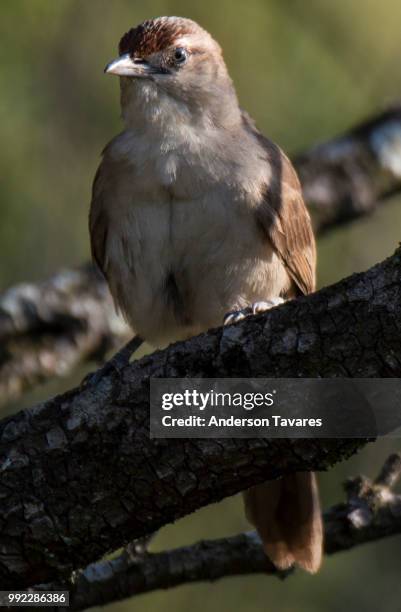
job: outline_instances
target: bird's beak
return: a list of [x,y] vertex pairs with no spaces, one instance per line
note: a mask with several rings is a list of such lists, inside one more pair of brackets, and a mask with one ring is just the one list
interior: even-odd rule
[[125,54],[112,61],[105,67],[104,72],[107,74],[113,74],[118,76],[135,77],[145,77],[151,72],[151,66],[145,61],[138,58],[132,58],[129,54]]

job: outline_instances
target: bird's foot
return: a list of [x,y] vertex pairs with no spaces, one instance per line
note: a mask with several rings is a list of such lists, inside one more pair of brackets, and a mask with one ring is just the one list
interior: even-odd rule
[[262,313],[283,303],[286,301],[280,297],[276,297],[265,301],[259,301],[255,302],[250,306],[240,310],[227,313],[224,318],[224,325],[230,325],[238,322],[248,317],[253,315]]
[[141,345],[143,341],[139,336],[135,336],[122,348],[103,366],[99,370],[90,373],[85,377],[81,383],[81,386],[97,385],[98,383],[104,375],[114,371],[118,373],[128,364],[132,355]]

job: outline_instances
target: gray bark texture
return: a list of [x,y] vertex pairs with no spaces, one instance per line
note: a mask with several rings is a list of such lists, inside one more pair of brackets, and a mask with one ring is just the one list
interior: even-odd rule
[[[129,335],[129,329],[116,317],[105,281],[92,267],[85,266],[76,270],[64,270],[44,282],[19,285],[0,295],[0,405],[17,398],[26,390],[52,377],[68,374],[81,363],[103,359],[106,351],[121,344]],[[306,201],[312,214],[315,230],[319,234],[364,215],[370,214],[391,195],[401,190],[401,152],[396,145],[401,131],[401,106],[394,106],[341,136],[317,146],[292,158],[301,178]]]
[[[258,535],[254,531],[231,537],[201,542],[161,553],[144,554],[133,557],[124,553],[115,559],[92,564],[75,576],[73,581],[41,585],[37,589],[70,590],[70,610],[82,610],[97,605],[102,605],[125,598],[160,589],[167,589],[180,585],[202,581],[213,581],[229,576],[259,573],[285,579],[294,571],[279,572],[269,561],[265,555]],[[401,454],[390,456],[377,479],[373,482],[363,476],[350,479],[345,483],[346,501],[331,508],[324,515],[325,539],[325,554],[331,554],[350,549],[359,545],[401,533],[401,497],[391,490],[401,473]]]
[[149,438],[149,378],[154,377],[342,377],[399,377],[401,372],[401,254],[400,248],[393,256],[364,273],[356,274],[314,294],[288,303],[232,326],[213,330],[132,363],[113,360],[77,388],[0,422],[0,492],[2,507],[0,522],[0,582],[3,589],[21,587],[55,580],[98,559],[103,555],[138,537],[146,535],[194,510],[266,480],[298,470],[322,470],[354,453],[366,440],[153,440]]
[[98,271],[91,264],[76,270],[62,270],[46,281],[39,283],[25,283],[14,287],[0,295],[0,406],[21,396],[23,392],[52,377],[69,375],[78,365],[86,361],[103,361],[107,352],[116,347],[129,337],[129,328],[117,315],[105,281]]

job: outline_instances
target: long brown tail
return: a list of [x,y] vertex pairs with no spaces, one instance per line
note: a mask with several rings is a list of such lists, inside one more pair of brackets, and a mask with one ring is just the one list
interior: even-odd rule
[[295,563],[309,572],[313,573],[317,572],[321,564],[322,554],[323,532],[319,496],[316,477],[313,472],[300,472],[285,476],[281,479],[264,483],[251,488],[244,493],[245,509],[247,518],[256,528],[262,540],[266,554],[279,569],[287,569]]

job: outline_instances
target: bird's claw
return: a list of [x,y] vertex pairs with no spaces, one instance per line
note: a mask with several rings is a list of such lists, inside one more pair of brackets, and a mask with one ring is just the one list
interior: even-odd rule
[[230,325],[238,322],[252,315],[259,314],[267,311],[285,302],[283,298],[279,297],[275,297],[265,301],[259,301],[255,302],[250,306],[240,310],[236,311],[232,311],[226,314],[224,318],[224,325]]

